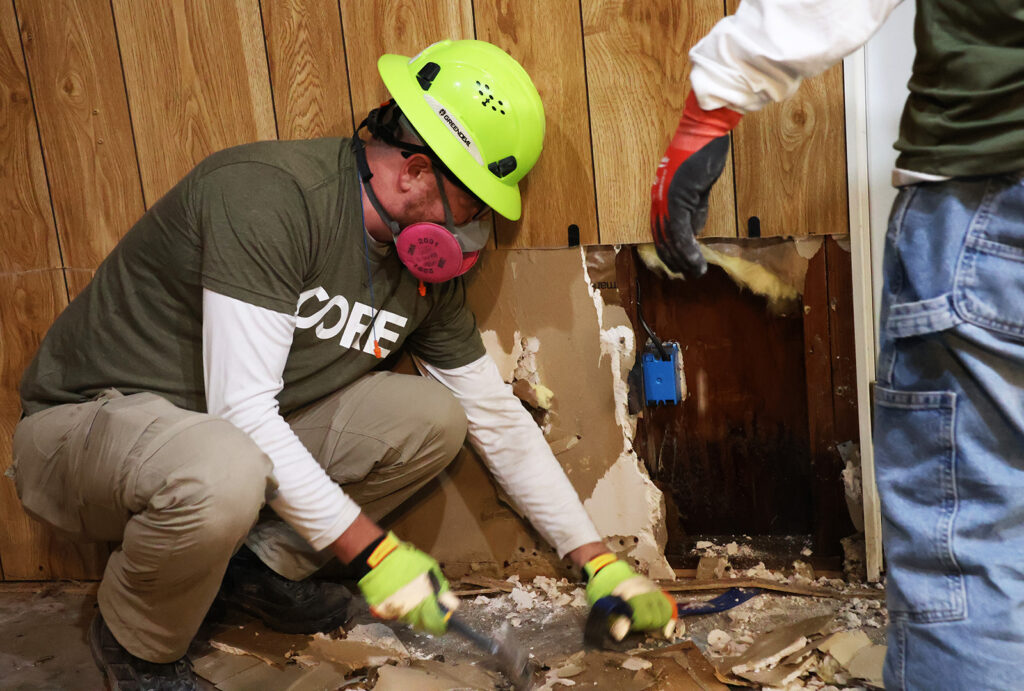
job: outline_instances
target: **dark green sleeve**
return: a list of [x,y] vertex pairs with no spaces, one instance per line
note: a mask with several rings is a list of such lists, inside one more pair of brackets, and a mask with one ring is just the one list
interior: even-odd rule
[[430,364],[443,369],[453,369],[470,363],[482,357],[486,352],[472,312],[466,304],[466,288],[462,277],[452,281],[431,286],[435,300],[433,308],[427,318],[407,340],[410,351]]
[[203,176],[196,184],[194,202],[202,246],[202,285],[209,290],[262,307],[286,314],[294,314],[304,275],[310,260],[311,231],[303,194],[291,176],[275,167],[259,163],[245,162],[220,167]]

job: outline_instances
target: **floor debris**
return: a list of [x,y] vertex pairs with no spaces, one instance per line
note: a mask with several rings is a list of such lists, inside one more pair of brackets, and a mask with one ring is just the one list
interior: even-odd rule
[[[845,684],[852,681],[861,681],[873,687],[883,688],[881,671],[886,646],[873,644],[862,630],[835,632],[836,620],[832,615],[822,615],[782,626],[756,639],[743,651],[735,655],[718,658],[715,663],[718,678],[727,684],[753,687],[763,689],[787,689],[822,688],[827,684]],[[713,654],[726,650],[732,642],[717,638],[718,645],[710,645]]]
[[[494,633],[504,622],[517,623],[516,635],[536,665],[535,690],[604,689],[727,691],[726,683],[749,688],[830,691],[880,685],[887,614],[880,589],[769,569],[755,563],[750,569],[730,569],[731,578],[698,581],[688,577],[670,584],[688,623],[684,640],[673,641],[633,634],[619,650],[582,651],[583,626],[588,610],[584,591],[577,582],[542,577],[499,579],[474,575],[453,583],[454,590],[463,594],[460,615],[482,632]],[[376,621],[361,604],[345,633],[318,637],[276,634],[249,618],[227,618],[207,624],[189,652],[205,691],[260,691],[267,689],[302,691],[425,689],[481,689],[508,691],[509,683],[490,659],[456,636],[431,637],[398,624]],[[0,687],[16,689],[59,688],[69,691],[87,691],[99,687],[98,673],[90,659],[84,631],[94,610],[95,593],[69,595],[58,591],[44,595],[31,593],[0,596],[0,621],[6,633],[0,643]],[[748,584],[764,588],[725,611],[710,611],[716,601]],[[1,616],[24,609],[33,616]],[[718,555],[730,559],[726,544]],[[46,644],[60,639],[59,648]]]

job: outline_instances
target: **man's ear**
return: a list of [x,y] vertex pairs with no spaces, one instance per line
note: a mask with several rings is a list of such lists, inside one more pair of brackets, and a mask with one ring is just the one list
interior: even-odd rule
[[399,173],[398,182],[400,190],[404,193],[412,190],[425,188],[429,185],[436,185],[433,175],[433,164],[427,155],[419,153],[414,153],[406,157]]

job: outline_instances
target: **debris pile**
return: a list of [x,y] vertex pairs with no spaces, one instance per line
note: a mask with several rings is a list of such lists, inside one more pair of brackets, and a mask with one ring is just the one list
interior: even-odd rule
[[882,688],[882,667],[886,646],[872,644],[864,630],[838,631],[833,615],[824,615],[803,620],[777,628],[755,639],[735,639],[726,632],[717,629],[708,635],[709,652],[713,657],[718,679],[726,684],[772,690],[813,689],[829,691],[855,683]]

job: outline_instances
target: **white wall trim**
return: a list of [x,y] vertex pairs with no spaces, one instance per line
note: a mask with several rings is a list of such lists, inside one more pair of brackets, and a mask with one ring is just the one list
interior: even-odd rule
[[867,100],[865,54],[863,47],[844,59],[844,77],[848,187],[857,383],[867,575],[869,581],[879,581],[882,564],[881,518],[875,475],[872,436],[873,385],[876,352],[874,294],[873,290],[868,161]]

